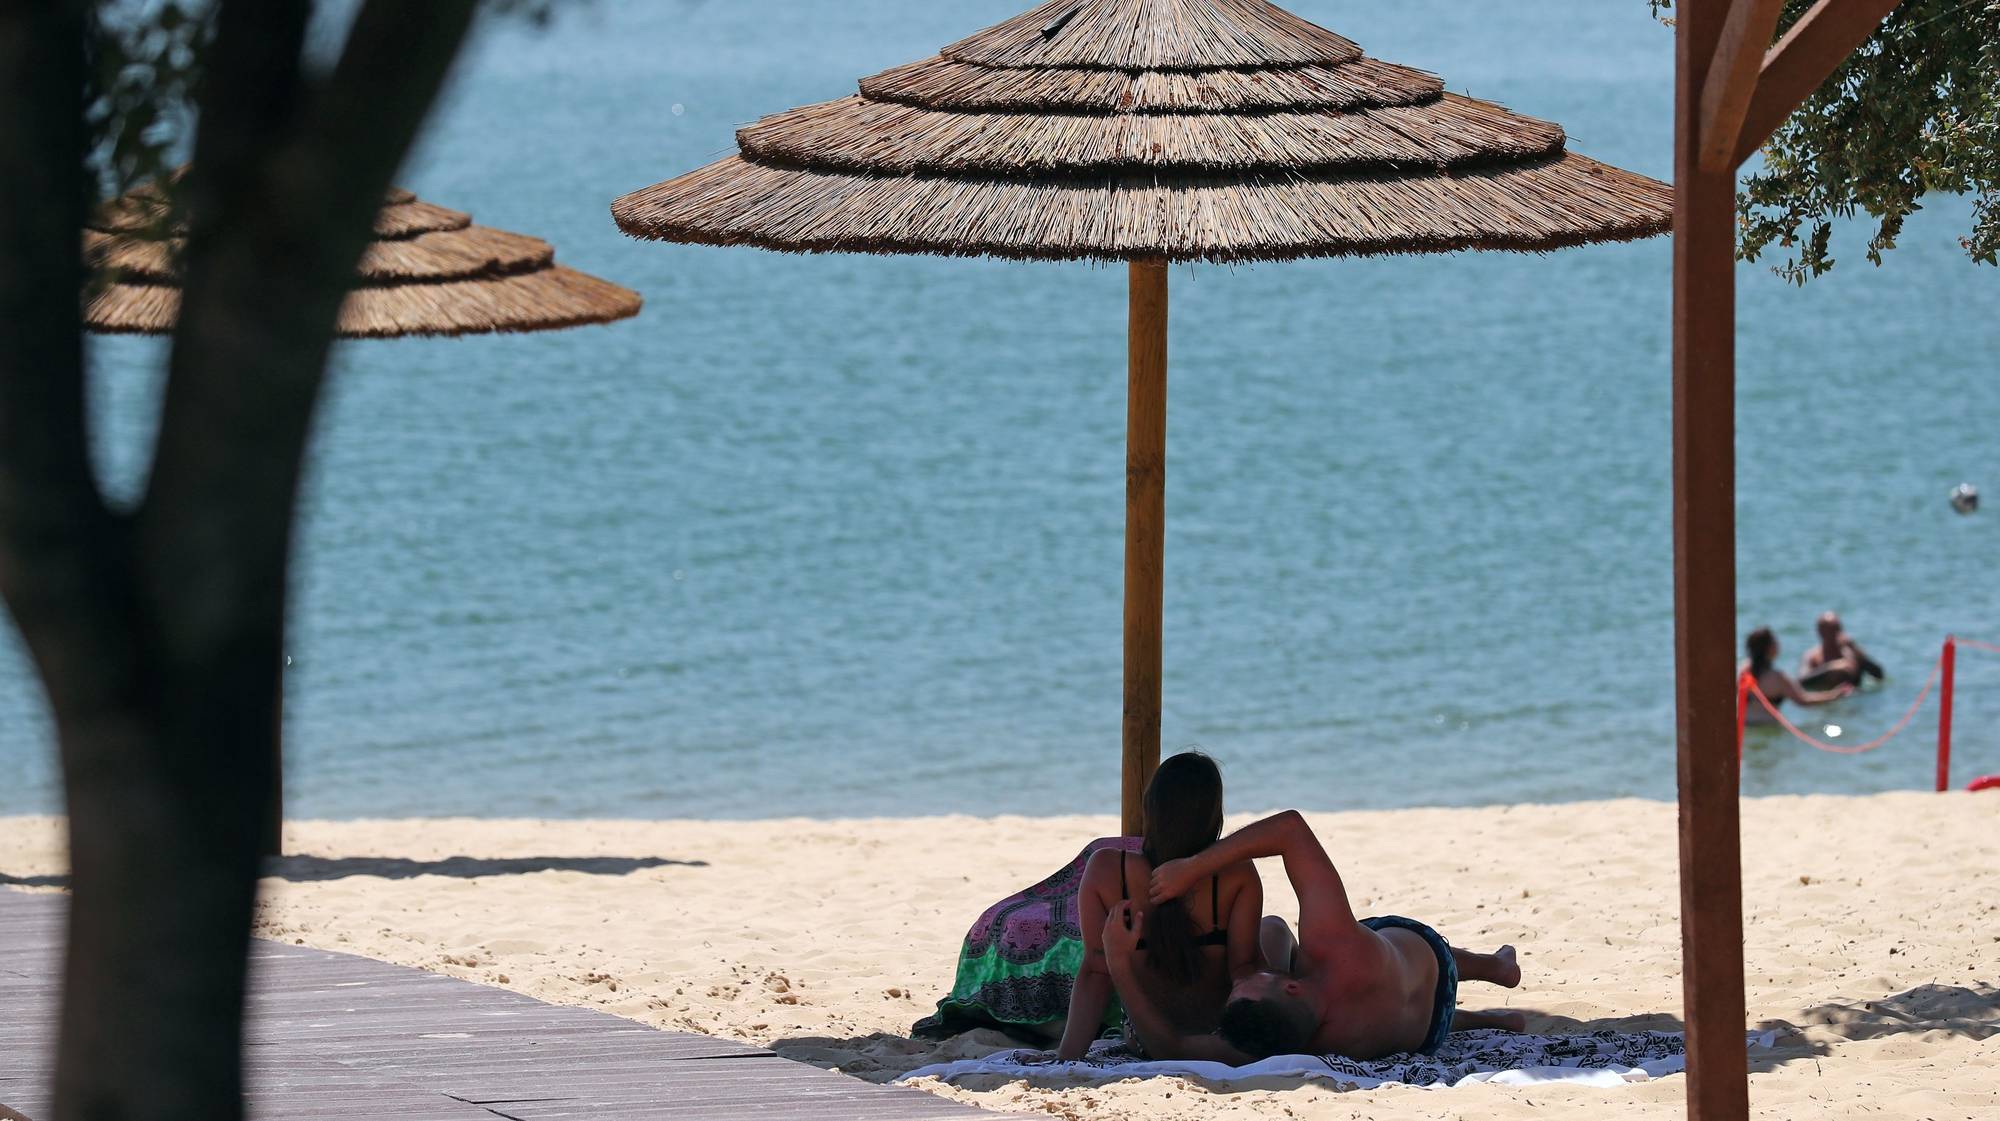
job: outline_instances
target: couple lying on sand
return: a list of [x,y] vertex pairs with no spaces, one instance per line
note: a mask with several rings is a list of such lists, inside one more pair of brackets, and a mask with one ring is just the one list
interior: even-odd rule
[[[1525,1029],[1522,1014],[1465,1012],[1455,1008],[1459,982],[1480,981],[1513,988],[1521,979],[1512,946],[1484,955],[1453,948],[1434,929],[1401,917],[1356,919],[1339,873],[1314,834],[1296,810],[1276,814],[1223,838],[1220,772],[1207,756],[1192,751],[1163,761],[1145,793],[1145,843],[1139,854],[1109,847],[1090,855],[1076,901],[1086,952],[1055,1059],[1080,1059],[1098,1033],[1114,990],[1126,1009],[1128,1041],[1156,1059],[1210,1060],[1238,1066],[1277,1054],[1339,1054],[1363,1061],[1401,1052],[1435,1053],[1451,1031],[1479,1028]],[[1250,860],[1280,856],[1301,905],[1296,938],[1282,918],[1264,915],[1261,879]]]

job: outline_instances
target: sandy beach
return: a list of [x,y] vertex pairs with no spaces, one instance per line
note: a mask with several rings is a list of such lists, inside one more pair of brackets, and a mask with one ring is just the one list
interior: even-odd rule
[[[927,1063],[1011,1046],[997,1034],[975,1033],[938,1045],[908,1040],[909,1027],[949,985],[961,935],[984,906],[1054,870],[1089,840],[1115,830],[1113,818],[936,817],[842,821],[674,822],[427,820],[292,823],[257,923],[258,934],[420,967],[671,1028],[755,1041],[791,1058],[882,1081]],[[1865,797],[1784,797],[1744,803],[1748,994],[1752,1024],[1780,1029],[1779,1046],[1754,1061],[1751,1102],[1760,1117],[1975,1118],[2000,1106],[2000,795],[1894,793]],[[1421,916],[1461,945],[1518,945],[1527,980],[1514,992],[1467,988],[1464,1003],[1526,1010],[1534,1030],[1679,1028],[1680,986],[1672,805],[1622,802],[1312,815],[1362,911]],[[1117,1118],[1669,1117],[1682,1109],[1682,1078],[1611,1090],[1550,1087],[1342,1092],[1323,1084],[1283,1084],[1223,1094],[1182,1079],[1131,1080],[1097,1087],[997,1082],[923,1088],[992,1108],[1088,1121]],[[0,818],[0,884],[49,889],[66,866],[56,818]],[[1263,867],[1271,911],[1296,914],[1279,866]]]

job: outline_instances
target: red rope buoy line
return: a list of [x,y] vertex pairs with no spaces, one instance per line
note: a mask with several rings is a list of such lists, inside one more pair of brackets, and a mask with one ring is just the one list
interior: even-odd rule
[[[1822,752],[1844,755],[1858,755],[1884,746],[1907,728],[1933,689],[1941,683],[1938,725],[1936,789],[1940,793],[1949,789],[1956,650],[1962,646],[1988,653],[2000,654],[2000,644],[1946,635],[1940,656],[1910,707],[1886,733],[1864,744],[1850,746],[1830,743],[1806,733],[1788,719],[1762,691],[1753,675],[1746,671],[1738,677],[1737,736],[1740,762],[1743,750],[1745,721],[1752,696],[1768,712],[1776,723],[1795,738]],[[1968,790],[2000,789],[2000,775],[1979,778]]]
[[1851,746],[1833,744],[1816,738],[1798,728],[1767,698],[1750,674],[1743,674],[1741,687],[1757,700],[1779,725],[1799,740],[1821,751],[1844,755],[1857,755],[1882,747],[1904,731],[1919,710],[1938,680],[1942,669],[1942,658],[1933,667],[1916,699],[1891,729],[1876,739],[1864,744]]

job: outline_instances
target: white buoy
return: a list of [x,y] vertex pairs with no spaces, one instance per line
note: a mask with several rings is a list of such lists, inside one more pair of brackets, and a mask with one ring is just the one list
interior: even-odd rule
[[1977,511],[1979,503],[1979,494],[1976,487],[1969,483],[1961,483],[1950,492],[1950,502],[1953,509],[1961,515],[1968,515]]

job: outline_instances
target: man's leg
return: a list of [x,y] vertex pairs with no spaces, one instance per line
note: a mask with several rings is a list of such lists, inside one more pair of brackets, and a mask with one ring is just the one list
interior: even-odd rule
[[1485,1029],[1493,1029],[1521,1033],[1527,1030],[1526,1014],[1516,1011],[1478,1012],[1457,1009],[1454,1015],[1451,1030],[1455,1032]]
[[1294,968],[1297,945],[1296,938],[1286,922],[1277,916],[1266,916],[1261,920],[1259,935],[1262,952],[1269,969],[1290,975]]
[[[1491,954],[1483,954],[1452,947],[1451,951],[1461,981],[1479,981],[1513,989],[1521,983],[1521,972],[1513,945],[1504,945]],[[1495,1029],[1518,1033],[1527,1031],[1526,1015],[1518,1011],[1477,1012],[1460,1009],[1455,1011],[1451,1028],[1453,1032],[1486,1029]]]
[[1521,979],[1521,971],[1516,959],[1515,949],[1510,945],[1504,945],[1492,954],[1480,954],[1453,947],[1451,951],[1456,962],[1460,980],[1490,983],[1509,988],[1519,986]]

